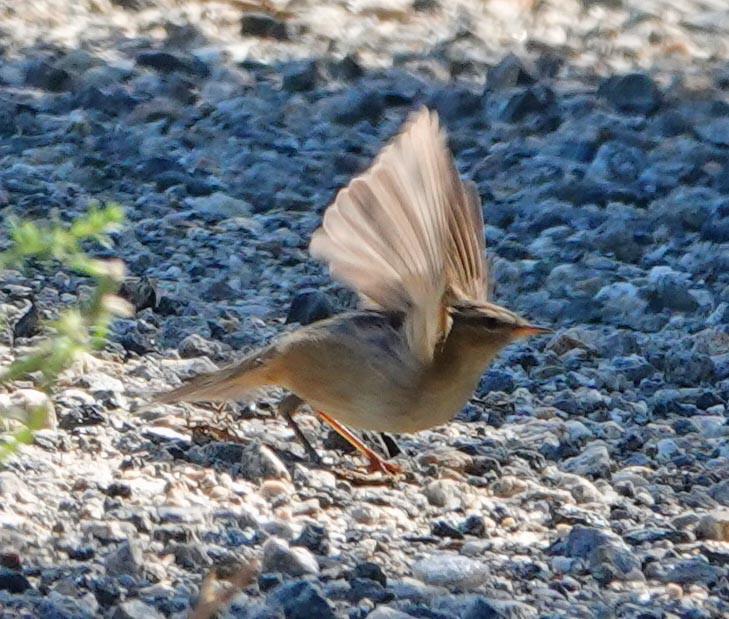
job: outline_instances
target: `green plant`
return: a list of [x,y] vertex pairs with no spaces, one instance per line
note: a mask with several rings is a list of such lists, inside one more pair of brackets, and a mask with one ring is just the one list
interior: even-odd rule
[[[114,203],[101,207],[92,206],[86,215],[65,228],[61,223],[41,224],[30,221],[11,219],[9,223],[10,247],[0,255],[0,272],[6,269],[23,269],[31,261],[42,263],[55,262],[91,279],[94,284],[92,297],[79,307],[63,310],[57,319],[47,324],[50,336],[31,353],[18,359],[0,371],[0,386],[35,373],[40,373],[40,388],[49,393],[61,372],[73,363],[81,353],[89,352],[104,345],[113,316],[129,313],[129,305],[116,295],[124,277],[124,264],[118,260],[105,260],[89,257],[82,244],[91,241],[107,246],[111,244],[109,234],[122,226],[124,218],[123,209]],[[13,451],[18,443],[32,441],[33,433],[45,422],[45,412],[36,410],[27,414],[25,427],[14,433],[5,435],[5,445],[0,446],[0,461]]]

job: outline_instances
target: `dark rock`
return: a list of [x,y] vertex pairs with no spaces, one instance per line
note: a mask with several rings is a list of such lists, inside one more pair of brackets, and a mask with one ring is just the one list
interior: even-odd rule
[[121,591],[118,583],[116,579],[104,576],[93,579],[91,589],[99,604],[104,607],[108,607],[116,603],[121,596]]
[[195,75],[199,77],[204,77],[208,72],[207,67],[201,62],[193,57],[187,57],[177,54],[161,51],[149,51],[140,53],[136,58],[137,65],[165,72],[179,71]]
[[373,580],[364,578],[352,578],[350,581],[350,587],[349,598],[353,603],[357,603],[363,599],[367,599],[377,604],[391,601],[395,597],[393,592],[387,590],[379,583]]
[[96,550],[94,546],[87,545],[73,547],[67,550],[67,554],[69,558],[74,560],[81,561],[88,561],[93,558],[96,554]]
[[365,72],[356,57],[350,54],[347,54],[340,60],[333,62],[330,66],[330,71],[333,77],[343,80],[352,80],[360,78]]
[[128,483],[122,482],[113,482],[105,489],[105,494],[110,497],[115,497],[130,498],[132,494],[131,488]]
[[333,96],[323,102],[323,110],[326,117],[333,122],[344,125],[353,125],[363,121],[377,122],[384,112],[385,108],[383,96],[378,90],[371,89],[367,90],[354,89],[342,94]]
[[288,39],[286,24],[282,21],[264,13],[249,12],[244,14],[241,18],[241,34],[245,36],[247,35],[280,40],[284,40]]
[[622,186],[618,184],[587,178],[585,179],[573,179],[553,183],[547,186],[546,191],[548,195],[577,206],[592,204],[605,207],[609,202],[617,202],[643,204],[645,200],[644,196],[637,192],[634,185]]
[[279,603],[284,612],[285,619],[310,619],[314,617],[318,619],[337,619],[336,613],[317,585],[308,581],[300,581],[280,586],[272,594],[272,598]]
[[482,377],[477,391],[482,394],[494,391],[498,391],[506,393],[512,393],[515,388],[515,384],[512,375],[508,372],[501,370],[490,370]]
[[20,571],[22,568],[22,563],[20,555],[16,552],[12,551],[2,551],[0,554],[0,567],[9,569],[15,571]]
[[7,591],[14,594],[22,593],[32,587],[28,579],[22,574],[13,570],[5,568],[0,568],[0,591]]
[[712,120],[697,127],[697,131],[702,138],[706,141],[721,147],[729,147],[729,120],[724,116]]
[[215,358],[221,355],[224,347],[218,342],[212,341],[195,334],[191,334],[183,339],[178,346],[178,352],[181,358],[189,358],[204,357]]
[[40,313],[36,304],[32,302],[29,308],[16,322],[13,326],[13,339],[32,337],[41,332],[41,318]]
[[471,515],[459,527],[461,531],[464,535],[472,535],[478,537],[484,536],[486,532],[486,527],[484,517],[477,515]]
[[290,63],[285,66],[282,71],[282,85],[284,89],[289,92],[299,92],[311,90],[316,87],[318,79],[318,68],[317,63],[313,60],[304,60]]
[[621,540],[611,532],[605,532],[599,529],[580,525],[575,525],[564,542],[563,553],[567,556],[586,560],[589,564],[591,573],[599,582],[606,584],[613,580],[642,580],[641,564],[639,560]]
[[689,276],[672,270],[668,267],[654,267],[649,275],[648,297],[651,302],[651,310],[660,311],[664,308],[684,312],[692,312],[698,309],[699,304],[689,290],[690,282]]
[[51,597],[41,598],[38,602],[35,609],[37,613],[32,616],[46,619],[95,619],[96,613],[89,609],[82,600],[78,600],[69,596],[59,595]]
[[283,579],[282,575],[276,572],[270,573],[265,572],[260,574],[258,581],[259,589],[263,592],[269,591],[279,586],[283,583]]
[[442,520],[439,520],[434,523],[431,529],[432,535],[436,537],[456,539],[463,539],[464,537],[463,533],[456,527]]
[[542,90],[538,91],[533,88],[529,88],[511,96],[499,115],[500,120],[510,123],[514,123],[519,122],[531,114],[540,114],[546,111],[553,100],[554,96],[550,90]]
[[137,578],[141,576],[144,568],[144,560],[141,546],[137,541],[131,540],[122,543],[108,554],[105,559],[105,565],[107,574],[111,576],[130,576]]
[[725,570],[719,567],[714,566],[699,557],[694,559],[689,559],[662,563],[658,567],[658,572],[656,576],[659,580],[665,583],[674,583],[683,584],[702,583],[708,585],[712,585],[725,575]]
[[461,616],[464,619],[532,619],[537,616],[537,610],[533,607],[519,602],[511,601],[491,600],[482,596],[473,601]]
[[148,277],[142,277],[126,278],[119,290],[119,296],[131,303],[134,308],[137,312],[141,311],[147,308],[156,308],[159,302],[160,297],[152,281]]
[[587,176],[599,180],[618,183],[628,183],[636,181],[647,165],[647,159],[643,151],[636,147],[617,141],[611,141],[603,144],[598,150],[595,157],[587,171]]
[[76,406],[61,417],[59,421],[58,427],[64,430],[70,431],[78,427],[98,425],[105,423],[106,417],[102,408],[95,404],[82,404]]
[[140,101],[132,95],[120,85],[115,84],[104,88],[93,86],[87,86],[83,88],[78,92],[77,99],[79,106],[86,109],[97,110],[111,116],[116,116],[129,113]]
[[220,441],[211,443],[201,446],[195,446],[190,449],[189,457],[192,461],[203,466],[214,466],[224,464],[239,464],[242,460],[244,456],[245,447],[238,443]]
[[26,83],[30,86],[53,92],[59,92],[71,89],[73,85],[73,77],[66,71],[45,60],[36,60],[31,62],[26,72]]
[[729,507],[729,480],[724,480],[713,485],[709,493],[711,497],[715,499],[718,503],[724,506]]
[[686,531],[654,527],[644,528],[624,534],[623,539],[631,545],[639,545],[647,542],[652,543],[663,540],[667,540],[675,544],[680,544],[689,543],[694,540],[692,535]]
[[659,107],[661,100],[661,94],[654,81],[647,75],[635,72],[620,76],[612,76],[604,80],[598,90],[598,95],[606,99],[618,110],[625,113],[647,115],[655,111]]
[[665,365],[664,370],[667,380],[682,387],[695,387],[704,382],[709,383],[714,380],[715,374],[715,368],[710,356],[701,353],[689,351],[670,351],[665,358]]
[[179,565],[189,570],[198,570],[210,566],[212,562],[211,558],[200,543],[191,542],[193,543],[179,543],[175,545],[174,550],[175,561]]
[[190,527],[180,524],[167,524],[155,528],[152,532],[152,539],[166,544],[172,541],[183,543],[191,541],[194,536]]
[[141,356],[155,350],[155,347],[148,335],[140,333],[135,330],[131,330],[117,338],[120,345],[127,351]]
[[457,87],[446,87],[437,90],[430,95],[427,105],[432,109],[436,110],[445,123],[453,123],[461,119],[472,115],[480,110],[483,104],[481,95],[465,88]]
[[291,542],[291,546],[302,546],[319,555],[327,555],[329,548],[329,536],[327,530],[321,526],[309,523],[304,526],[300,535]]
[[519,86],[528,86],[533,84],[536,80],[532,73],[527,69],[522,61],[514,54],[511,53],[506,56],[496,65],[488,70],[487,76],[486,87],[488,90],[495,91],[503,90]]
[[431,12],[441,7],[439,0],[414,0],[411,6],[413,10],[420,12]]
[[122,8],[128,10],[140,11],[145,9],[152,8],[155,4],[155,0],[111,0],[111,4]]
[[361,563],[358,563],[352,571],[351,578],[364,579],[372,580],[378,583],[383,587],[387,587],[387,579],[385,574],[381,567],[377,564],[372,562],[365,562]]
[[642,380],[651,376],[658,370],[645,359],[638,355],[634,354],[626,357],[617,357],[612,360],[610,364],[615,371],[623,375],[636,384]]
[[327,295],[321,292],[314,290],[305,290],[296,294],[291,304],[286,319],[286,324],[297,322],[302,325],[307,325],[317,321],[326,319],[334,315],[335,311]]

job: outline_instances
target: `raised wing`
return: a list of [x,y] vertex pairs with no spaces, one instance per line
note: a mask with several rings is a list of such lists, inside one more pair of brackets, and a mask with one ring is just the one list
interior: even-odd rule
[[406,335],[411,350],[422,362],[430,362],[436,345],[449,333],[450,321],[447,307],[450,302],[468,298],[485,299],[483,252],[483,222],[477,193],[463,186],[435,114],[424,108],[412,116],[398,135],[380,154],[371,168],[340,191],[334,202],[325,212],[322,225],[313,235],[310,247],[311,255],[327,262],[334,277],[358,292],[365,302],[387,310],[404,312]]

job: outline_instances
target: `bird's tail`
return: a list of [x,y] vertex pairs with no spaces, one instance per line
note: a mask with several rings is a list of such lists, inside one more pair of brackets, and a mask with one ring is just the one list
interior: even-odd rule
[[135,412],[141,412],[159,404],[170,404],[178,402],[219,402],[245,399],[259,389],[276,385],[276,361],[278,353],[273,345],[262,350],[255,351],[237,363],[217,371],[198,376],[174,389],[152,395],[150,400]]

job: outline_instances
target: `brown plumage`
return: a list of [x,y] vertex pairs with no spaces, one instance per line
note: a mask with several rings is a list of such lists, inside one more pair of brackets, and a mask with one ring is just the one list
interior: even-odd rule
[[[490,281],[484,254],[482,209],[475,184],[461,180],[435,113],[423,109],[410,118],[398,136],[381,152],[370,169],[341,190],[324,215],[321,227],[314,233],[310,247],[311,255],[328,263],[332,276],[359,293],[363,307],[293,331],[233,366],[193,380],[179,388],[157,396],[157,402],[238,400],[261,388],[276,386],[285,388],[312,407],[351,442],[358,442],[339,423],[371,431],[413,432],[447,422],[463,407],[475,388],[484,369],[504,346],[518,337],[548,332],[489,300]],[[376,468],[392,469],[359,443]]]

